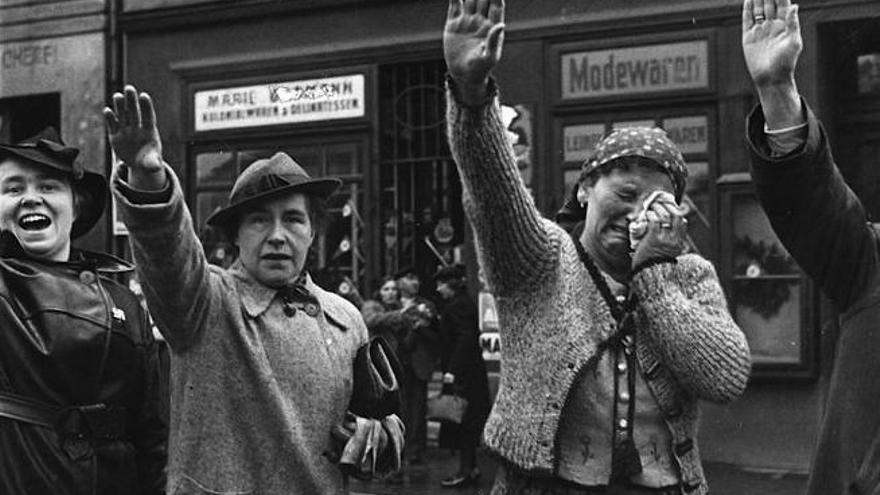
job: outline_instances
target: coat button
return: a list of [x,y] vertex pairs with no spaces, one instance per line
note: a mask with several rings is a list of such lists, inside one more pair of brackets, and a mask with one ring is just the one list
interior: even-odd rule
[[627,419],[625,418],[620,418],[618,422],[618,427],[622,429],[626,429],[629,423]]
[[627,370],[627,365],[625,361],[621,361],[617,363],[617,371],[620,373],[625,373]]
[[79,274],[80,281],[84,284],[90,285],[96,281],[96,277],[94,273],[90,271],[84,271]]
[[571,362],[569,362],[568,364],[567,362],[567,367],[569,370],[573,370],[575,367],[575,363]]
[[319,309],[318,305],[314,303],[311,302],[306,304],[304,309],[307,314],[312,317],[316,317],[318,315]]
[[620,400],[624,402],[628,402],[630,399],[630,394],[627,392],[629,391],[622,391],[619,395]]

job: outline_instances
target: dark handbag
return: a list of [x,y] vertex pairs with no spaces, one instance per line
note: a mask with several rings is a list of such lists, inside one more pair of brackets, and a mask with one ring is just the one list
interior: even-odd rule
[[435,421],[446,422],[460,424],[462,421],[468,406],[468,400],[458,395],[446,393],[442,393],[427,400],[427,419]]
[[362,417],[380,419],[391,414],[399,414],[401,409],[400,384],[398,378],[401,374],[401,367],[394,352],[386,340],[382,336],[373,338],[358,349],[354,362],[353,371],[353,391],[349,410],[355,414]]

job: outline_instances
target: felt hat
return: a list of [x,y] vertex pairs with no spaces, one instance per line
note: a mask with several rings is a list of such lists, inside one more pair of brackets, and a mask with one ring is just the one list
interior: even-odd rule
[[257,160],[242,172],[236,180],[230,193],[228,206],[213,213],[206,221],[208,225],[228,229],[231,223],[235,222],[242,212],[255,204],[286,193],[298,192],[321,199],[325,199],[334,193],[342,183],[337,178],[324,178],[314,179],[295,161],[286,153],[278,152],[270,158]]
[[14,144],[0,144],[0,161],[8,157],[21,159],[28,163],[45,166],[59,172],[70,180],[73,188],[91,197],[80,202],[71,232],[71,238],[76,238],[88,232],[98,221],[105,208],[108,192],[107,182],[103,175],[85,170],[77,160],[79,150],[64,144],[55,128],[50,126],[44,129],[37,134]]

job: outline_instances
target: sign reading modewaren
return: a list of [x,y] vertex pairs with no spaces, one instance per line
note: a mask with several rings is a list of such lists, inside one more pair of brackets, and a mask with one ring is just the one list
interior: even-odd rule
[[198,91],[194,94],[194,127],[196,131],[203,131],[286,124],[363,117],[365,113],[365,77],[362,73],[332,77]]
[[581,99],[633,94],[640,94],[709,87],[708,56],[708,40],[695,40],[674,43],[581,52],[565,53],[561,55],[562,99]]

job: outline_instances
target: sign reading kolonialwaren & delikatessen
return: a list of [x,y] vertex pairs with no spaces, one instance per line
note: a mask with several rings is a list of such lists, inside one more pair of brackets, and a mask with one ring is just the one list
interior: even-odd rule
[[561,57],[561,99],[580,99],[635,94],[646,94],[686,89],[705,88],[709,87],[708,54],[708,40],[694,40],[681,42],[590,51],[563,53]]
[[194,131],[204,131],[287,124],[363,117],[365,113],[365,77],[362,73],[332,77],[197,91],[194,96]]

